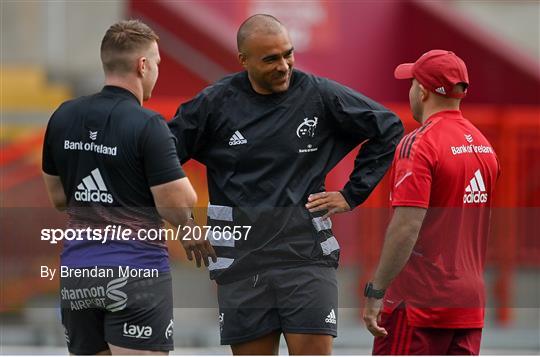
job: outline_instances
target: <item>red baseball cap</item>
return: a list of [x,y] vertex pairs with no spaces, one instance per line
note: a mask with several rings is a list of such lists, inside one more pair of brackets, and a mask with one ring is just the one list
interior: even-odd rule
[[[396,79],[410,79],[414,78],[427,89],[440,95],[455,98],[461,98],[465,97],[469,81],[466,65],[462,59],[450,51],[442,50],[432,50],[425,53],[414,63],[404,63],[396,67],[394,74]],[[464,83],[466,87],[464,93],[453,93],[455,85],[460,83]]]

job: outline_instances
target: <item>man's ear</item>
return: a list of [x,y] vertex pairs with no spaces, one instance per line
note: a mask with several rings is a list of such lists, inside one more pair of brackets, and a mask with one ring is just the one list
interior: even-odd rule
[[137,61],[137,72],[139,76],[144,77],[147,69],[146,67],[147,65],[147,58],[145,57],[139,57]]
[[423,102],[425,102],[429,97],[431,93],[421,84],[419,82],[420,96],[420,100]]
[[239,52],[238,55],[238,59],[239,63],[242,67],[246,68],[247,64],[247,56],[244,54]]

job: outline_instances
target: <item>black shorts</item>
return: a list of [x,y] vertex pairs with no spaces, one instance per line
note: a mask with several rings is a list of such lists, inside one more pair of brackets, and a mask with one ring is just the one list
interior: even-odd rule
[[242,280],[227,284],[218,285],[219,318],[221,342],[222,345],[236,344],[253,340],[275,331],[287,333],[322,334],[337,337],[338,292],[335,268],[311,265],[291,268],[275,268]]
[[88,278],[62,277],[60,291],[62,323],[65,329],[66,340],[69,352],[76,355],[93,354],[109,349],[108,343],[121,347],[138,350],[169,351],[173,350],[173,312],[172,285],[170,273],[159,272],[157,276],[148,278],[140,277],[121,277],[117,274],[118,268],[111,268],[115,273],[114,277]]

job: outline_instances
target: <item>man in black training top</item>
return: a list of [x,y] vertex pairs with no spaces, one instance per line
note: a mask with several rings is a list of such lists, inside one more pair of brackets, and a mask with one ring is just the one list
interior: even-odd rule
[[[68,228],[85,230],[88,226],[92,231],[81,236],[82,240],[64,241],[60,265],[70,272],[79,272],[83,277],[61,277],[61,311],[69,352],[73,354],[166,354],[173,349],[173,313],[172,290],[167,248],[164,241],[139,241],[135,232],[161,228],[163,218],[175,225],[185,224],[196,201],[196,195],[188,179],[182,171],[175,149],[175,140],[162,117],[156,113],[141,107],[143,101],[149,99],[157,78],[160,59],[156,35],[147,25],[135,20],[118,22],[108,29],[101,43],[101,57],[105,74],[105,86],[100,93],[64,102],[52,116],[48,124],[43,151],[43,176],[51,200],[58,209],[66,209],[69,216]],[[133,231],[125,240],[112,240],[112,226]],[[212,256],[211,246],[200,241],[194,248]],[[90,275],[92,268],[107,275],[96,277]],[[108,234],[109,240],[102,241],[96,232]]]
[[[208,224],[214,228],[208,235],[218,258],[209,267],[211,278],[218,282],[219,318],[222,344],[230,344],[234,354],[277,354],[280,334],[284,333],[290,354],[331,354],[332,336],[336,337],[338,298],[335,272],[339,256],[339,245],[331,230],[330,215],[350,210],[363,202],[385,174],[403,132],[402,124],[396,115],[376,102],[338,83],[292,69],[294,62],[293,47],[286,28],[274,17],[267,15],[256,15],[249,18],[241,25],[237,36],[239,61],[246,71],[228,76],[202,91],[194,99],[180,107],[170,127],[177,139],[177,148],[182,163],[192,158],[207,166],[209,191]],[[367,139],[356,159],[349,181],[340,192],[324,192],[325,175],[351,150]]]

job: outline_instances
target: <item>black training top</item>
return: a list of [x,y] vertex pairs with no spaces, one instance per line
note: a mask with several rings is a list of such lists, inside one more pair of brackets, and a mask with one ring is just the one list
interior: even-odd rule
[[105,86],[101,92],[66,102],[58,108],[49,121],[45,138],[43,154],[43,172],[60,177],[68,202],[69,223],[71,227],[118,225],[135,230],[142,228],[161,227],[162,221],[156,210],[150,187],[185,177],[176,154],[174,137],[170,132],[164,119],[158,114],[141,106],[137,98],[130,92],[119,87]]
[[[331,221],[312,216],[304,207],[309,194],[324,191],[325,176],[347,153],[366,140],[358,155],[349,181],[341,191],[352,208],[364,201],[382,178],[390,165],[396,147],[403,133],[403,125],[394,113],[370,99],[333,81],[294,70],[288,92],[269,95],[259,95],[252,89],[246,72],[230,75],[202,91],[194,99],[180,107],[169,127],[178,140],[177,147],[181,162],[193,158],[207,166],[210,203],[208,211],[209,224],[220,227],[209,235],[219,257],[218,262],[210,265],[211,277],[222,283],[241,279],[271,266],[292,266],[304,264],[338,265],[339,247],[331,231]],[[240,240],[226,240],[219,231],[224,226],[252,226],[246,240],[244,229]]]

